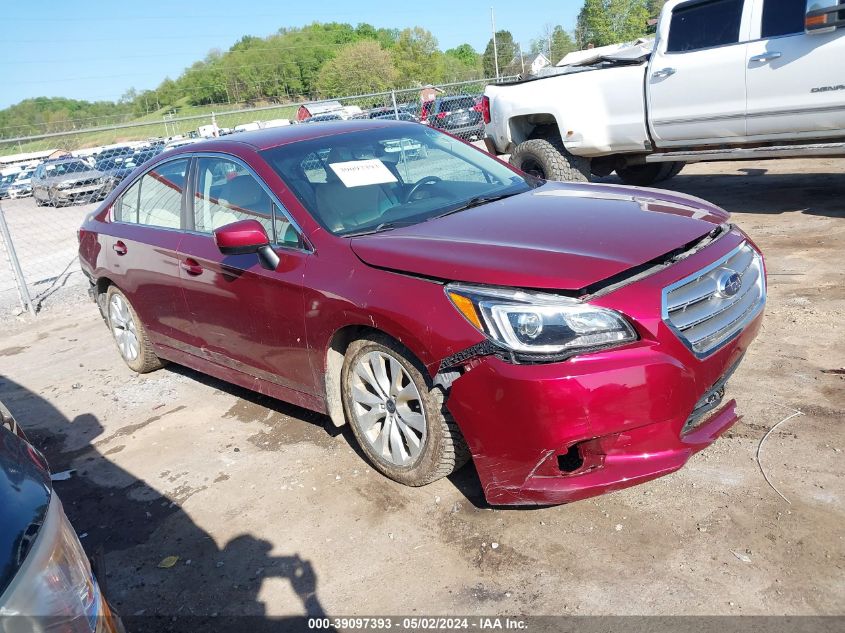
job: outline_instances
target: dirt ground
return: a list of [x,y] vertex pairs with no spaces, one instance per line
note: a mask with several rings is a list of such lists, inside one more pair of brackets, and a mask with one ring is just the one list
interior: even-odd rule
[[[692,165],[667,186],[722,204],[766,252],[769,274],[769,302],[763,329],[731,383],[745,418],[714,446],[695,457],[681,472],[628,490],[569,505],[531,510],[496,509],[484,505],[473,467],[421,489],[405,488],[378,475],[358,456],[349,431],[336,431],[325,417],[261,397],[176,366],[140,377],[125,368],[97,311],[78,286],[48,302],[39,317],[5,318],[0,341],[0,395],[58,471],[76,469],[70,479],[54,485],[89,554],[101,552],[106,566],[100,576],[116,609],[126,614],[546,614],[845,614],[845,290],[845,159]],[[764,443],[760,457],[765,471],[787,502],[766,483],[754,457],[767,430],[794,413]],[[175,567],[158,568],[167,556],[179,556]]]

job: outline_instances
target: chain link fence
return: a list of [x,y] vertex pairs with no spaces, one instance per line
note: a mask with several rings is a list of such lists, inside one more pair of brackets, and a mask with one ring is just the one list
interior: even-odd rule
[[90,128],[85,120],[63,122],[65,129],[57,129],[57,123],[34,134],[20,137],[18,129],[0,129],[0,244],[5,262],[0,263],[0,311],[18,306],[33,313],[58,289],[72,283],[84,283],[76,257],[77,243],[76,232],[85,216],[136,168],[167,149],[212,137],[235,135],[243,131],[294,125],[313,125],[333,120],[390,118],[416,122],[434,127],[473,142],[483,137],[483,123],[480,102],[484,87],[496,79],[476,80],[296,103],[255,105],[251,108],[184,114],[172,109],[153,119],[109,121],[107,125]]

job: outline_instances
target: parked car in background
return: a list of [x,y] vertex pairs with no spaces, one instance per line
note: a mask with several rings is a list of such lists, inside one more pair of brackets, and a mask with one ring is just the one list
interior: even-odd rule
[[395,120],[411,122],[420,122],[413,114],[405,111],[399,111],[398,113],[391,111],[388,113],[383,113],[371,118],[379,120]]
[[327,113],[325,114],[321,114],[310,117],[301,121],[301,123],[317,123],[331,121],[340,121],[345,119],[340,113]]
[[118,147],[114,147],[108,148],[94,155],[92,159],[96,162],[99,162],[131,155],[134,153],[135,149],[129,146],[120,146]]
[[187,138],[182,138],[169,141],[163,146],[162,151],[165,151],[197,142],[201,139]]
[[[760,328],[767,290],[762,254],[721,208],[683,194],[605,185],[551,183],[527,176],[466,142],[416,123],[360,120],[264,130],[189,146],[158,157],[123,182],[79,230],[80,265],[125,363],[136,372],[149,372],[171,361],[328,415],[337,426],[349,423],[364,454],[381,473],[407,485],[424,485],[450,473],[472,458],[490,504],[554,504],[630,486],[677,470],[738,420],[735,400],[723,401],[725,385]],[[416,161],[388,148],[423,147]]]
[[31,179],[36,169],[32,168],[33,169],[26,169],[18,174],[8,186],[8,198],[22,198],[32,195],[32,190]]
[[46,161],[37,167],[32,178],[32,193],[38,206],[48,204],[52,206],[57,206],[81,200],[86,201],[99,200],[106,196],[111,189],[111,179],[105,174],[77,158],[64,158]]
[[0,199],[9,198],[9,188],[16,178],[19,173],[12,173],[4,176],[0,176]]
[[112,189],[116,186],[136,168],[156,156],[162,152],[162,148],[158,146],[150,147],[137,151],[131,155],[117,157],[100,161],[95,164],[95,168],[102,172],[110,178]]
[[589,50],[572,54],[577,62],[551,70],[547,76],[514,83],[490,84],[485,90],[486,145],[492,154],[510,154],[510,162],[518,168],[550,180],[587,181],[593,176],[606,176],[614,171],[627,184],[646,187],[677,176],[686,163],[729,160],[756,160],[797,157],[845,156],[845,84],[835,71],[845,54],[845,7],[833,0],[670,0],[663,5],[654,41],[589,55]]
[[469,95],[458,95],[437,98],[426,116],[430,126],[442,130],[466,140],[475,140],[483,137],[484,125],[480,106],[476,97]]
[[30,444],[7,408],[0,402],[0,533],[0,619],[4,624],[3,631],[29,631],[36,633],[51,631],[72,631],[76,633],[117,633],[123,630],[119,619],[112,611],[102,593],[76,533],[66,517],[59,499],[53,490],[49,468],[42,454]]

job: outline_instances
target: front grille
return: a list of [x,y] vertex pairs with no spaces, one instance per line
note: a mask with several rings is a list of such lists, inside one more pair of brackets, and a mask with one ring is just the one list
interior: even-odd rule
[[719,261],[663,290],[663,319],[686,345],[699,357],[707,356],[735,337],[764,307],[766,290],[762,258],[746,241]]

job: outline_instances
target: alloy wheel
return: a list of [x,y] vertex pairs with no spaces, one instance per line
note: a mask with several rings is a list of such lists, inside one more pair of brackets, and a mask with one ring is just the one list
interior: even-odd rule
[[138,358],[139,350],[138,334],[135,323],[128,305],[124,298],[118,294],[114,294],[111,298],[109,305],[109,320],[113,334],[119,349],[124,359],[131,362]]
[[427,439],[427,422],[420,393],[407,371],[397,359],[390,355],[379,351],[374,351],[363,355],[355,362],[350,376],[353,420],[370,449],[382,459],[394,466],[411,467],[419,459]]

